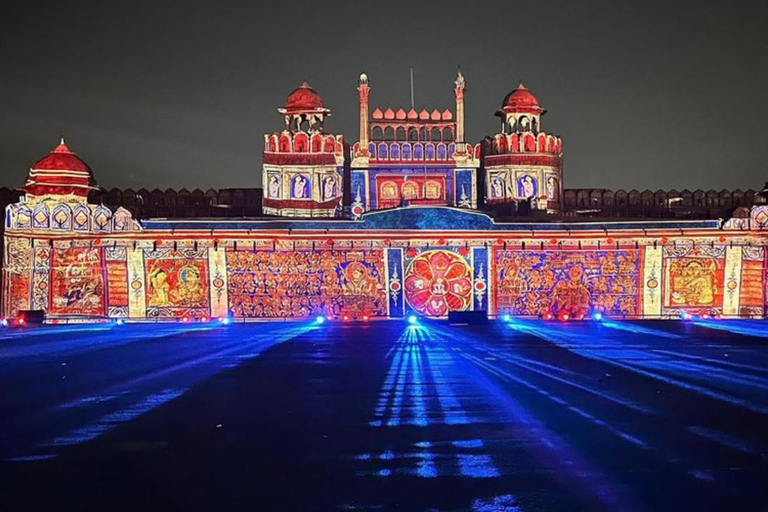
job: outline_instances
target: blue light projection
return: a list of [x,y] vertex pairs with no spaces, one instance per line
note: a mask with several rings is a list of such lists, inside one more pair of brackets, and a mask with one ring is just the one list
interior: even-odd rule
[[695,320],[693,324],[710,329],[720,330],[743,335],[764,338],[768,338],[768,325],[765,321],[757,320],[732,320],[731,319],[718,321],[704,320]]
[[[319,328],[314,322],[285,324],[266,324],[255,330],[242,325],[234,325],[225,329],[209,324],[127,324],[119,328],[89,330],[87,326],[78,326],[84,336],[77,338],[56,336],[66,330],[56,326],[38,329],[52,335],[51,339],[26,346],[21,342],[0,345],[0,371],[21,364],[33,364],[37,361],[63,360],[61,372],[77,371],[67,366],[66,359],[76,360],[84,354],[96,350],[114,349],[130,343],[142,343],[143,362],[124,373],[109,370],[109,375],[117,376],[118,380],[104,387],[104,372],[90,371],[78,376],[79,382],[71,394],[58,403],[46,405],[30,413],[36,418],[47,417],[46,424],[51,425],[52,433],[42,433],[39,438],[24,446],[15,446],[13,453],[4,454],[5,460],[22,462],[54,457],[64,447],[91,441],[105,433],[175,399],[204,379],[253,357],[278,344]],[[17,417],[14,424],[23,425],[33,418]],[[73,427],[57,432],[61,425],[74,425]]]
[[[512,329],[534,335],[586,358],[601,361],[621,369],[644,376],[721,401],[762,413],[768,412],[768,401],[761,397],[758,402],[753,398],[745,398],[737,395],[740,386],[747,384],[750,388],[764,389],[768,380],[762,377],[736,374],[720,369],[716,363],[703,361],[699,364],[692,364],[653,349],[669,347],[670,339],[684,340],[683,336],[658,331],[630,323],[626,324],[615,322],[564,324],[547,323],[545,328],[529,321],[527,326],[517,322],[508,326]],[[716,326],[725,325],[731,322],[711,322]],[[620,332],[612,335],[611,330]],[[610,330],[600,329],[607,326]],[[613,326],[622,326],[618,330]]]

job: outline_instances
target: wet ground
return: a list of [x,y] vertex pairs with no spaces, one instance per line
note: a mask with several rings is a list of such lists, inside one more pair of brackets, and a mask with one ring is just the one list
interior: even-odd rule
[[0,510],[543,510],[766,510],[768,492],[768,322],[754,321],[650,322],[557,322],[519,321],[476,327],[451,327],[444,323],[424,323],[415,329],[398,320],[359,324],[310,323],[87,326],[61,326],[0,332]]

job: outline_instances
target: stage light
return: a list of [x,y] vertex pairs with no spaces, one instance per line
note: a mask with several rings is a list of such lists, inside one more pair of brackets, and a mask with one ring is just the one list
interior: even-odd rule
[[363,315],[362,320],[363,318],[363,321],[367,322],[369,320],[369,316],[366,314],[367,315]]
[[597,312],[593,314],[593,319],[598,322],[602,320],[602,314],[601,312]]
[[692,315],[691,314],[684,311],[685,312],[682,312],[680,316],[682,320],[690,320],[692,319]]
[[568,321],[570,317],[567,313],[564,313],[561,317],[563,321]]
[[231,321],[231,319],[230,318],[225,316],[226,317],[221,317],[219,320],[221,324],[225,325],[229,325]]
[[504,314],[502,318],[503,322],[507,323],[511,321],[511,316],[508,314]]
[[316,323],[318,324],[322,324],[324,323],[326,319],[324,316],[321,315],[316,317]]
[[117,324],[115,325],[121,326],[125,323],[123,319],[117,319],[115,323]]
[[343,321],[348,321],[350,317],[348,316],[350,315],[344,314],[342,318]]
[[181,320],[184,324],[185,323],[189,322],[189,318],[187,316],[183,316]]
[[26,322],[25,318],[21,317],[19,319],[18,317],[17,324],[20,326],[22,326],[26,324]]
[[412,325],[413,325],[417,324],[418,320],[418,318],[414,315],[410,315],[408,318],[408,323]]
[[3,326],[8,326],[9,324],[8,320],[6,319],[2,319],[2,321],[0,321],[0,324]]
[[548,313],[545,315],[545,319],[547,320],[551,320],[553,317],[554,316],[550,313]]
[[206,316],[202,316],[200,320],[203,324],[204,323],[208,322],[208,318]]

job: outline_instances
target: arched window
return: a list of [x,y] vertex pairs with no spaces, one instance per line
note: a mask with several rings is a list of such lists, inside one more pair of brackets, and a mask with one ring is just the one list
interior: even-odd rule
[[436,127],[433,127],[431,131],[431,138],[430,136],[431,141],[435,142],[439,142],[441,139],[441,132],[440,128]]
[[399,141],[405,141],[406,139],[406,132],[404,127],[398,127],[396,131],[396,140]]
[[390,144],[390,159],[393,160],[399,160],[400,158],[400,146],[397,142]]
[[383,131],[381,127],[379,126],[374,126],[372,130],[372,140],[382,140],[383,138]]
[[402,159],[405,160],[410,160],[411,158],[411,145],[407,143],[406,143],[402,145]]
[[394,132],[394,128],[390,126],[386,126],[384,130],[384,140],[388,141],[392,141],[395,140]]
[[454,140],[453,129],[452,127],[447,127],[443,129],[443,133],[442,140],[447,142],[452,141]]
[[408,131],[408,140],[412,142],[416,142],[418,139],[418,131],[415,127],[411,127]]

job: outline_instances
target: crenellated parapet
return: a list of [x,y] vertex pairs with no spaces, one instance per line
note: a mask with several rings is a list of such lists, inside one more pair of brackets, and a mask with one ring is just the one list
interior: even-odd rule
[[485,156],[489,156],[524,153],[544,153],[559,157],[563,154],[562,139],[554,135],[541,132],[535,134],[531,132],[509,134],[501,133],[491,138],[488,144],[488,150]]
[[269,159],[273,155],[299,154],[304,155],[331,155],[337,158],[344,158],[344,144],[343,135],[331,135],[320,133],[313,133],[299,132],[293,133],[288,131],[284,131],[279,133],[265,134],[264,139],[264,155],[265,159]]
[[30,204],[23,202],[8,205],[6,209],[6,219],[5,228],[9,233],[18,232],[30,233],[37,235],[79,234],[102,234],[132,232],[141,232],[141,227],[128,210],[122,207],[117,208],[114,212],[104,205],[87,204],[82,202],[76,203],[60,202],[53,199]]
[[[403,142],[381,142],[369,142],[368,147],[368,153],[371,162],[375,163],[446,162],[453,162],[458,155],[472,163],[480,160],[481,144],[475,145],[464,143]],[[356,142],[353,146],[353,154],[360,152],[360,144]]]

